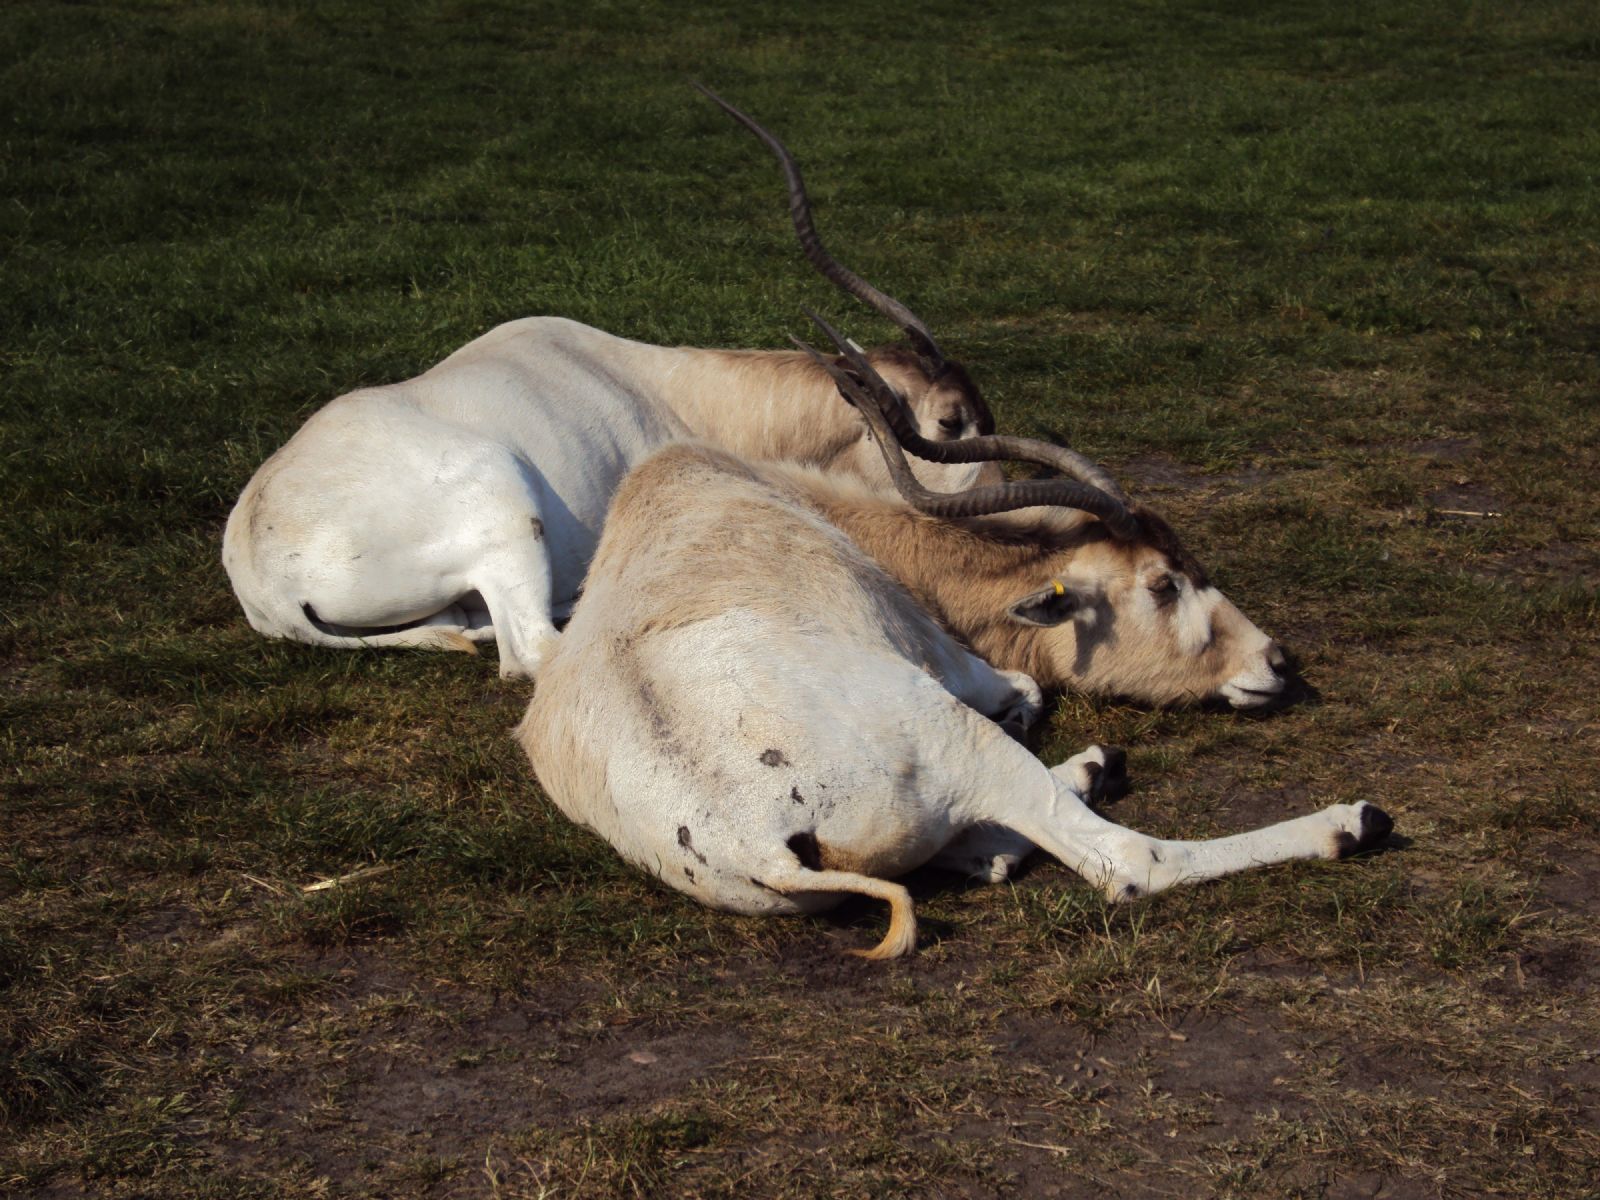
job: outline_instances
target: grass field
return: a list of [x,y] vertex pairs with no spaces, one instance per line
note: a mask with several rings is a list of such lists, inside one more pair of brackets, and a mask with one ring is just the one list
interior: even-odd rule
[[[1600,1179],[1600,604],[1600,18],[1585,4],[1092,2],[1070,6],[692,4],[14,3],[0,11],[0,1191],[49,1196],[1580,1197]],[[1004,429],[1063,432],[1171,518],[1244,611],[1299,654],[1310,696],[1269,719],[1061,698],[1041,752],[1053,761],[1092,740],[1127,746],[1135,790],[1111,811],[1160,835],[1210,835],[1361,797],[1387,808],[1403,837],[1368,859],[1273,869],[1110,909],[1053,861],[998,889],[917,877],[924,945],[909,963],[874,967],[842,956],[882,930],[879,906],[812,921],[733,919],[654,886],[545,802],[508,735],[529,691],[497,680],[492,657],[336,653],[265,641],[248,630],[217,560],[223,519],[248,475],[312,410],[343,390],[411,375],[504,318],[554,312],[648,341],[776,347],[816,304],[864,339],[889,336],[799,262],[772,160],[683,83],[700,77],[774,126],[806,164],[823,233],[840,257],[915,307],[982,383]],[[388,872],[309,896],[308,882],[381,864]]]

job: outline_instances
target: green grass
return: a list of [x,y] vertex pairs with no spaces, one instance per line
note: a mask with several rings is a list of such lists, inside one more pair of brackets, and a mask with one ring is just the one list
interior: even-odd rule
[[[1577,4],[1095,4],[1053,7],[650,5],[20,3],[0,26],[0,1189],[103,1196],[1186,1195],[1581,1195],[1597,1174],[1600,791],[1600,550],[1600,21]],[[1059,758],[1091,740],[1127,745],[1136,786],[1117,819],[1162,835],[1220,833],[1335,801],[1376,800],[1407,840],[1367,861],[1278,868],[1111,909],[1049,863],[1004,889],[916,881],[926,943],[913,963],[872,968],[841,956],[882,929],[872,905],[814,922],[729,918],[657,889],[547,805],[509,739],[527,691],[497,682],[490,659],[325,652],[263,641],[246,628],[217,561],[222,522],[249,473],[318,406],[349,388],[410,376],[503,319],[555,312],[649,341],[778,347],[814,304],[864,339],[889,335],[800,264],[770,158],[684,84],[698,77],[775,127],[803,160],[830,248],[918,311],[981,381],[1005,429],[1064,432],[1170,517],[1244,611],[1296,650],[1316,695],[1270,720],[1061,699],[1042,751]],[[303,884],[377,864],[389,871],[309,897]]]

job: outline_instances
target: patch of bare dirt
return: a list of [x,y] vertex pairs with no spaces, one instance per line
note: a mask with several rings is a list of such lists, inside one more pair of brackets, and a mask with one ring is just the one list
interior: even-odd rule
[[1519,952],[1512,967],[1518,988],[1536,988],[1558,991],[1572,991],[1586,994],[1600,982],[1600,966],[1589,943],[1572,939],[1552,939]]
[[586,1040],[556,1039],[512,1005],[458,1026],[432,1031],[408,1046],[369,1053],[345,1077],[342,1102],[349,1121],[360,1130],[425,1137],[430,1145],[451,1153],[483,1145],[492,1136],[534,1126],[569,1125],[579,1118],[646,1106],[679,1094],[690,1084],[739,1058],[747,1039],[738,1030],[694,1028],[662,1033],[617,1028]]
[[1600,896],[1600,854],[1577,848],[1569,848],[1565,853],[1554,856],[1550,859],[1546,872],[1539,881],[1536,893],[1539,898],[1575,912],[1592,913]]
[[[1055,1074],[1064,1084],[1085,1087],[1112,1109],[1125,1110],[1121,1119],[1145,1124],[1166,1122],[1168,1136],[1176,1139],[1182,1126],[1207,1130],[1210,1141],[1249,1132],[1255,1111],[1295,1112],[1305,1105],[1283,1088],[1282,1075],[1293,1037],[1265,1015],[1208,1017],[1180,1021],[1171,1029],[1151,1023],[1120,1028],[1098,1036],[1065,1022],[1035,1015],[1008,1019],[996,1052],[1022,1069],[1033,1067]],[[1197,1098],[1198,1104],[1179,1116],[1161,1099],[1178,1093]]]
[[1216,474],[1205,473],[1196,468],[1176,462],[1162,455],[1135,455],[1119,465],[1118,474],[1135,486],[1135,491],[1151,491],[1198,492],[1222,489],[1235,490],[1264,482],[1274,477],[1275,472],[1262,468],[1252,467]]
[[1418,458],[1426,461],[1427,466],[1436,469],[1445,469],[1475,458],[1481,449],[1478,438],[1466,436],[1443,436],[1411,441],[1368,441],[1351,443],[1353,448],[1372,458],[1391,457]]
[[[1124,1025],[1097,1037],[1068,1023],[1031,1015],[1007,1020],[995,1051],[1019,1070],[1052,1073],[1062,1087],[1089,1099],[1121,1137],[1133,1137],[1149,1156],[1092,1189],[1058,1194],[1151,1195],[1160,1175],[1163,1191],[1172,1181],[1165,1168],[1180,1162],[1233,1165],[1239,1149],[1252,1141],[1262,1123],[1310,1116],[1314,1106],[1293,1085],[1301,1060],[1314,1050],[1315,1037],[1289,1029],[1272,1010],[1177,1019],[1171,1028],[1148,1023]],[[1300,1155],[1262,1165],[1254,1184],[1262,1194],[1285,1194],[1296,1189],[1322,1196],[1425,1197],[1435,1193],[1414,1182],[1373,1171],[1345,1172],[1337,1162]],[[1373,1079],[1386,1069],[1361,1047],[1351,1047],[1343,1069]],[[1026,1195],[1057,1195],[1029,1188]]]
[[[314,969],[337,982],[315,1012],[242,1048],[238,1067],[245,1080],[230,1099],[235,1125],[230,1139],[203,1147],[233,1167],[267,1174],[291,1158],[312,1178],[326,1178],[357,1194],[450,1196],[484,1194],[484,1177],[475,1169],[495,1147],[523,1133],[655,1110],[701,1082],[753,1063],[750,1030],[742,1024],[681,1024],[665,1012],[605,1022],[591,987],[582,984],[545,986],[526,996],[487,996],[434,983],[385,960],[377,948],[319,959]],[[910,993],[943,992],[982,965],[981,947],[960,955],[927,955],[894,965],[867,963],[844,950],[871,945],[880,933],[881,905],[844,905],[831,921],[785,922],[775,955],[744,955],[680,981],[685,992],[800,989],[819,1013],[868,1011],[871,1027],[889,1027]],[[423,1159],[459,1166],[446,1178],[413,1192],[404,1177],[407,1164]],[[912,883],[924,893],[962,884],[942,872],[926,872]]]
[[1485,578],[1509,582],[1556,584],[1574,583],[1592,585],[1600,584],[1600,557],[1593,546],[1559,539],[1543,546],[1511,551],[1489,557],[1476,558],[1468,567],[1473,573]]
[[1474,456],[1480,447],[1477,439],[1472,437],[1441,437],[1402,444],[1397,449],[1404,453],[1445,463],[1462,461]]
[[291,1026],[266,1031],[240,1054],[244,1082],[231,1099],[238,1137],[208,1148],[227,1163],[268,1173],[286,1158],[300,1163],[312,1176],[373,1183],[387,1178],[395,1164],[423,1156],[443,1161],[482,1161],[491,1139],[545,1123],[567,1124],[579,1117],[649,1102],[680,1090],[741,1047],[743,1039],[692,1032],[602,1030],[574,1038],[569,1019],[592,999],[583,987],[542,989],[537,995],[494,999],[437,985],[385,962],[374,952],[316,964],[337,983],[329,1000]]
[[1468,520],[1496,519],[1504,514],[1505,508],[1503,501],[1488,488],[1467,480],[1461,480],[1431,493],[1425,498],[1432,515],[1441,519]]
[[[865,1038],[891,1036],[918,995],[949,994],[992,967],[985,948],[958,931],[938,949],[901,964],[869,964],[842,953],[874,942],[882,922],[881,906],[843,907],[831,921],[776,922],[768,948],[694,966],[662,982],[684,992],[671,1010],[608,1024],[592,986],[556,982],[524,996],[488,996],[436,983],[384,959],[379,949],[318,959],[314,966],[338,981],[333,994],[295,1021],[240,1049],[241,1086],[231,1099],[231,1129],[205,1146],[220,1161],[245,1172],[276,1173],[286,1159],[301,1164],[307,1178],[333,1180],[335,1194],[474,1196],[490,1192],[481,1165],[521,1134],[658,1110],[710,1079],[759,1079],[761,1020],[684,1024],[699,994],[801,992],[821,1025],[859,1023]],[[1452,1083],[1422,1050],[1390,1045],[1380,1029],[1358,1043],[1338,1043],[1275,1007],[1249,1007],[1118,1023],[1102,1034],[1038,1011],[998,1014],[991,1045],[995,1065],[1027,1081],[1026,1089],[982,1089],[948,1112],[909,1112],[899,1136],[934,1153],[979,1146],[988,1165],[980,1182],[943,1178],[941,1196],[992,1195],[994,1179],[1009,1180],[1007,1195],[1065,1200],[1170,1194],[1181,1173],[1204,1195],[1207,1180],[1240,1169],[1260,1194],[1401,1198],[1437,1195],[1419,1180],[1346,1167],[1328,1155],[1267,1153],[1262,1130],[1326,1120],[1305,1083],[1319,1069],[1338,1087],[1440,1096]],[[1577,993],[1600,981],[1582,943],[1553,941],[1519,950],[1524,988]],[[1204,811],[1221,825],[1245,827],[1307,809],[1309,797],[1292,788],[1205,790],[1223,798]],[[759,1172],[827,1158],[799,1135],[718,1150]],[[1564,856],[1548,899],[1587,900],[1600,880],[1600,855]],[[1234,974],[1306,977],[1303,960],[1267,961],[1248,949],[1234,961]],[[1518,1086],[1571,1089],[1586,1086],[1572,1071],[1545,1076],[1530,1062]],[[922,872],[911,881],[921,894],[960,885],[938,872]],[[1115,1145],[1127,1163],[1108,1173],[1085,1149]],[[448,1164],[439,1177],[417,1184],[418,1162]],[[152,913],[140,936],[168,933],[165,914]],[[971,1086],[953,1069],[951,1095]]]

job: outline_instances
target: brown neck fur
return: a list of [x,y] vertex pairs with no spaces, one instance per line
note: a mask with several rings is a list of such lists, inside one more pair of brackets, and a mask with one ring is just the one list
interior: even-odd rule
[[988,517],[953,522],[920,514],[897,500],[824,495],[816,497],[822,513],[901,583],[948,629],[992,664],[1028,673],[1045,689],[1068,685],[1043,648],[1042,629],[1008,620],[1005,614],[1026,592],[1060,570],[1079,546],[1106,539],[1104,527],[1092,519],[1057,516],[1035,521]]

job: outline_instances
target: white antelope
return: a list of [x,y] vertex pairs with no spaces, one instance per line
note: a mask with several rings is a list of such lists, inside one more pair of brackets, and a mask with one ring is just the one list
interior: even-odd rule
[[[1117,900],[1290,858],[1338,858],[1377,844],[1393,824],[1372,804],[1339,805],[1249,833],[1207,841],[1155,840],[1102,819],[1084,801],[1099,781],[1121,769],[1121,753],[1093,747],[1049,770],[1003,729],[1038,713],[1039,691],[1025,674],[997,670],[958,643],[930,613],[981,646],[970,625],[1012,629],[1013,662],[1057,672],[1096,672],[1110,690],[1162,698],[1207,691],[1206,670],[1226,680],[1241,641],[1266,639],[1210,588],[1163,524],[1092,483],[1064,479],[1000,485],[941,498],[918,488],[889,426],[906,424],[900,401],[860,355],[841,344],[847,366],[825,363],[869,422],[909,505],[799,466],[751,464],[705,444],[671,446],[633,470],[617,494],[582,598],[517,733],[544,788],[564,813],[602,835],[627,859],[710,906],[748,914],[817,912],[854,893],[888,902],[892,920],[870,958],[902,956],[916,946],[912,898],[893,878],[931,860],[1000,878],[1035,842]],[[1057,448],[1016,439],[977,439],[956,449],[1062,463]],[[1078,509],[1016,524],[989,514],[1043,503]],[[959,567],[925,573],[922,562],[960,546]],[[1078,460],[1079,479],[1098,470]]]
[[[408,646],[472,651],[475,644],[498,640],[501,675],[533,677],[557,638],[556,625],[572,608],[615,489],[629,469],[667,442],[699,437],[748,458],[793,460],[887,484],[879,457],[857,415],[837,398],[830,376],[797,351],[745,352],[641,344],[557,317],[535,317],[501,325],[412,380],[350,392],[321,409],[253,475],[228,519],[222,560],[251,626],[266,635],[333,647]],[[785,147],[750,118],[717,100],[772,148],[784,166],[795,228],[804,252],[825,276],[902,327],[911,346],[878,349],[870,357],[906,394],[920,428],[932,439],[991,432],[990,413],[962,366],[946,360],[925,325],[908,309],[835,262],[817,238],[800,172]],[[974,482],[971,466],[929,466],[922,476],[935,487],[956,488]]]

